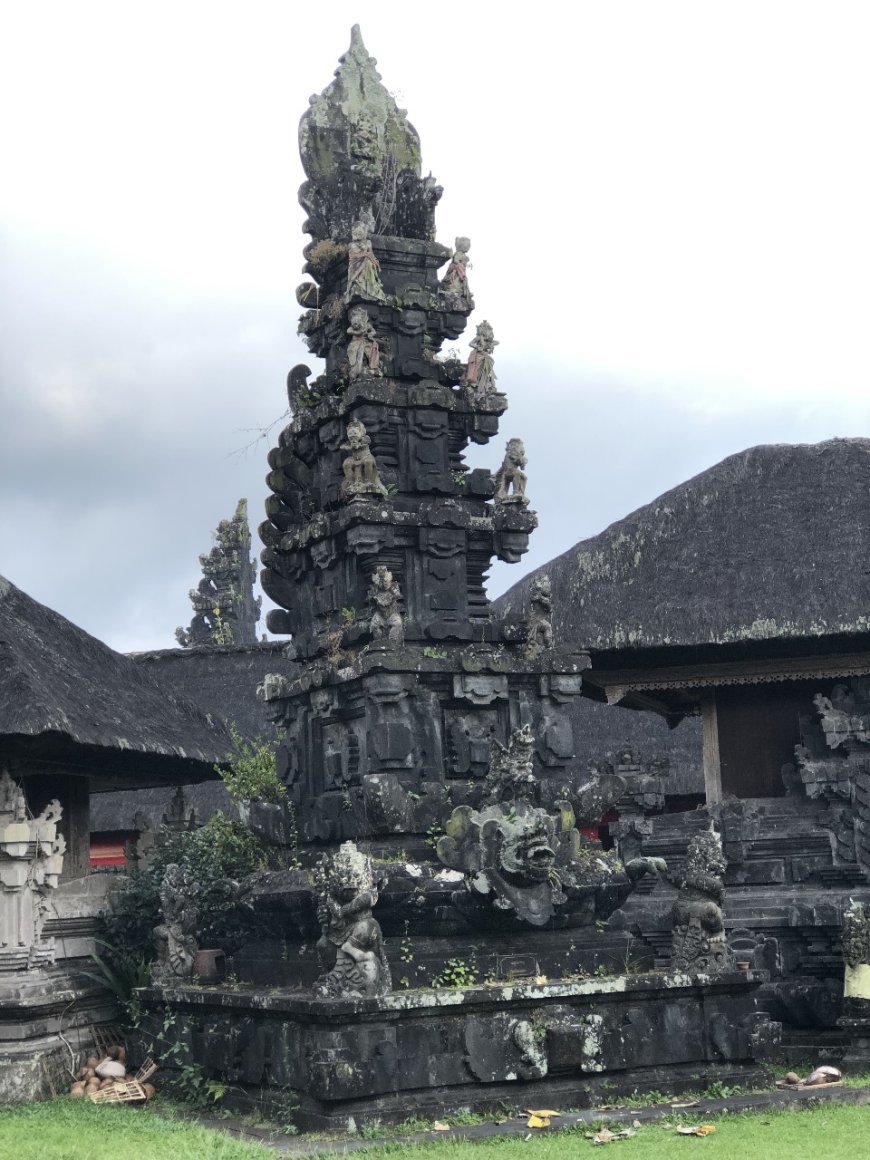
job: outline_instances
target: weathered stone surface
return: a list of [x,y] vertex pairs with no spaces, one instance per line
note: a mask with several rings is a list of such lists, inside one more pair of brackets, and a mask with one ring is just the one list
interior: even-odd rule
[[[503,1101],[514,1106],[541,1106],[540,1100],[559,1099],[581,1105],[600,1095],[599,1081],[606,1079],[613,1093],[643,1085],[645,1074],[660,1080],[665,1068],[677,1088],[699,1083],[709,1068],[730,1065],[733,1074],[758,1077],[760,1055],[776,1046],[777,1030],[756,1007],[760,976],[738,974],[709,981],[645,977],[394,993],[383,998],[327,1001],[294,995],[212,989],[173,989],[171,999],[192,1059],[205,1067],[208,1076],[257,1090],[266,1101],[286,1086],[299,1101],[297,1121],[302,1128],[347,1127],[351,1116],[357,1125],[373,1118],[400,1119],[413,1106],[423,1110],[439,1100],[442,1112],[463,1106],[481,1110]],[[158,987],[144,993],[146,1006],[157,1020],[164,996]]]

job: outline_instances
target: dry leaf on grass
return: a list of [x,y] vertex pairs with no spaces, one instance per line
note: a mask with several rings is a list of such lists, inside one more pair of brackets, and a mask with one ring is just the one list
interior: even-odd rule
[[598,1145],[610,1143],[616,1140],[630,1138],[637,1134],[631,1129],[624,1129],[615,1133],[605,1127],[601,1129],[595,1134],[587,1134],[586,1138],[591,1140],[594,1145]]

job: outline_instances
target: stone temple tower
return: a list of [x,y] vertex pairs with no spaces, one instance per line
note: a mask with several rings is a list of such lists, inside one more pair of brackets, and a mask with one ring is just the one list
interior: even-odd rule
[[493,329],[487,321],[478,324],[467,361],[441,355],[442,344],[459,339],[474,305],[469,285],[469,239],[458,237],[453,251],[434,240],[434,213],[442,189],[421,171],[419,137],[382,83],[357,27],[333,80],[302,117],[298,138],[307,180],[299,191],[312,240],[305,249],[307,280],[297,289],[301,333],[324,367],[315,379],[304,365],[291,371],[287,382],[293,417],[269,456],[267,519],[261,526],[263,589],[281,607],[266,618],[270,632],[293,636],[286,669],[267,678],[261,690],[286,732],[279,757],[304,841],[423,835],[447,805],[475,799],[488,766],[491,738],[505,743],[513,728],[530,725],[536,740],[535,760],[543,798],[562,797],[575,746],[564,705],[580,692],[580,673],[589,659],[553,648],[547,583],[536,587],[527,617],[510,622],[494,618],[484,587],[492,558],[518,562],[538,521],[526,498],[525,456],[520,439],[509,439],[502,468],[494,475],[465,461],[471,444],[484,444],[495,436],[508,401],[496,384]]

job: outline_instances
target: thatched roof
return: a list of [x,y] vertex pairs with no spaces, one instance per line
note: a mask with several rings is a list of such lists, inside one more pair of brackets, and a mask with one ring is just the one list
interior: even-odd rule
[[267,673],[287,671],[288,664],[284,655],[288,643],[287,638],[250,644],[171,649],[130,654],[130,659],[168,694],[188,698],[205,711],[235,724],[242,736],[250,740],[272,738],[276,731],[265,703],[256,696],[256,689]]
[[140,665],[117,653],[0,577],[0,751],[4,757],[65,766],[101,777],[105,785],[158,785],[181,781],[195,781],[214,776],[212,766],[230,752],[230,741],[223,723],[188,700],[166,694]]
[[[867,648],[870,626],[870,439],[836,439],[813,445],[763,445],[732,456],[562,554],[539,570],[551,576],[556,636],[596,651],[689,648],[713,645],[749,648],[798,646],[817,651],[823,641],[837,642],[839,648]],[[499,614],[517,614],[524,606],[531,577],[527,576],[495,603]]]
[[[130,660],[169,695],[190,699],[205,711],[235,725],[241,735],[250,741],[275,739],[277,731],[269,716],[266,704],[256,697],[256,689],[268,672],[281,672],[286,666],[284,652],[288,642],[284,639],[247,645],[215,646],[162,650],[130,654]],[[91,800],[91,826],[92,832],[159,827],[174,791],[156,788],[148,790],[124,791],[101,795]],[[222,783],[209,783],[186,787],[186,798],[202,824],[216,812],[227,812],[230,803]]]

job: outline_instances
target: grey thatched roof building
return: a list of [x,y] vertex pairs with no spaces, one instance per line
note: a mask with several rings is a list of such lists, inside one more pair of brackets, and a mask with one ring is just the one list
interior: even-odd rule
[[[763,445],[732,456],[562,554],[542,568],[551,578],[556,635],[589,649],[593,667],[584,674],[584,695],[626,708],[654,710],[674,725],[689,713],[702,715],[704,781],[708,800],[715,801],[724,791],[750,797],[784,793],[781,772],[801,738],[801,720],[817,692],[827,693],[834,682],[870,673],[870,439],[836,439],[813,445]],[[589,704],[577,714],[580,730],[593,719],[598,731],[618,728],[613,709]],[[531,581],[529,575],[497,602],[502,614],[522,613]],[[686,726],[647,749],[644,756],[676,756],[684,747]],[[698,768],[702,758],[701,739],[693,726]]]
[[116,652],[0,577],[0,756],[5,763],[39,763],[42,767],[61,766],[88,774],[93,788],[162,785],[214,777],[213,763],[224,760],[231,745],[224,723],[187,699],[167,694],[142,667]]
[[[281,670],[288,641],[278,640],[246,645],[212,646],[154,651],[131,654],[129,659],[169,696],[188,698],[209,714],[235,725],[241,735],[251,741],[273,739],[277,733],[264,704],[255,694],[267,673]],[[91,802],[91,825],[94,832],[158,827],[173,795],[173,790],[154,788],[100,795]],[[229,800],[222,783],[212,782],[191,787],[186,793],[189,804],[195,808],[198,820],[204,823],[213,813],[229,809]]]
[[[755,642],[807,642],[832,637],[855,638],[870,633],[870,439],[836,439],[813,445],[762,445],[732,456],[580,543],[542,567],[552,581],[556,633],[596,652],[751,645]],[[496,604],[502,614],[522,609],[532,575],[512,587]]]

